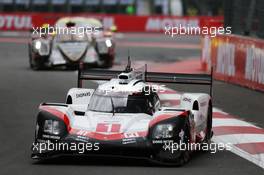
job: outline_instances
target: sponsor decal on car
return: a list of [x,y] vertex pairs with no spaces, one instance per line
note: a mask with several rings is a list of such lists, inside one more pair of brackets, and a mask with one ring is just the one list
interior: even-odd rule
[[183,100],[184,101],[191,103],[191,99],[186,97],[184,97]]
[[76,98],[80,98],[84,97],[91,96],[91,92],[86,92],[82,93],[76,94]]
[[122,139],[122,144],[131,144],[136,143],[136,138],[126,138]]

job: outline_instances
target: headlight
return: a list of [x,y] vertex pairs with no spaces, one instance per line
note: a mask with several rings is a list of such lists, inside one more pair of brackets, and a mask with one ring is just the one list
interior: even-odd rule
[[39,50],[41,47],[41,42],[40,41],[36,41],[35,44],[35,49]]
[[172,138],[173,136],[173,125],[171,124],[161,124],[157,125],[154,129],[153,134],[153,138],[157,139]]
[[42,40],[37,40],[33,41],[33,51],[37,53],[42,56],[46,56],[49,55],[50,48],[49,43],[49,41],[48,40],[44,40],[40,39]]
[[58,135],[59,133],[59,121],[49,120],[45,120],[44,127],[44,132],[51,134]]
[[111,47],[112,45],[112,43],[110,39],[107,39],[105,42],[107,47]]

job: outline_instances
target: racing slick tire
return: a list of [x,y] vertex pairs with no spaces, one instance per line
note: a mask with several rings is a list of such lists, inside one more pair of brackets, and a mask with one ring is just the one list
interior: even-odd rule
[[114,62],[114,57],[116,56],[109,54],[103,54],[98,56],[100,57],[100,60],[102,60],[102,64],[98,65],[99,67],[104,68],[111,68],[112,67]]
[[[191,153],[193,151],[188,149],[188,148],[183,151],[184,150],[181,150],[178,152],[179,154],[177,158],[169,161],[165,159],[165,160],[161,157],[158,155],[156,155],[155,159],[151,161],[154,163],[158,165],[165,166],[182,166],[189,162],[189,161],[191,157]],[[184,135],[183,144],[188,145],[190,143],[191,137],[191,128],[190,121],[189,117],[187,118],[186,118],[184,127],[183,129],[185,134]]]
[[105,61],[103,67],[106,68],[111,68],[113,65],[113,58],[112,57],[106,60]]
[[36,54],[32,53],[31,48],[29,45],[29,60],[30,68],[34,70],[41,70],[45,68],[45,64],[44,66],[46,58],[45,57],[37,56]]
[[38,59],[31,58],[33,57],[31,55],[30,59],[29,63],[30,61],[30,68],[34,70],[41,70],[45,68],[43,62],[44,61],[40,61],[42,60],[38,58]]
[[207,121],[206,134],[205,138],[204,143],[208,143],[208,145],[211,141],[212,135],[213,137],[212,126],[212,105],[210,100],[208,108]]
[[[181,154],[178,160],[177,161],[177,165],[181,166],[189,162],[191,154],[191,150],[188,149],[188,148],[183,151],[181,151]],[[184,139],[184,144],[189,144],[191,139],[191,129],[190,120],[189,116],[186,120],[186,122],[184,128],[184,134],[185,132]]]
[[78,65],[74,65],[73,63],[73,65],[69,64],[67,65],[66,66],[66,70],[71,70],[69,71],[73,70],[77,70],[78,69]]

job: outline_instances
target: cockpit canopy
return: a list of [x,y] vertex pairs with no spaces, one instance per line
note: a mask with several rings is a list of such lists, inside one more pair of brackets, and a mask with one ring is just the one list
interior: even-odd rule
[[158,97],[156,93],[152,93],[148,95],[143,92],[132,93],[120,92],[105,92],[98,90],[96,90],[93,95],[90,101],[89,108],[89,110],[97,112],[116,113],[145,113],[151,115],[157,110],[158,110],[160,102]]
[[79,42],[90,41],[91,39],[91,35],[102,33],[103,29],[102,23],[99,20],[91,18],[79,17],[66,17],[58,20],[55,25],[56,31],[57,41],[62,42],[70,42],[75,41]]

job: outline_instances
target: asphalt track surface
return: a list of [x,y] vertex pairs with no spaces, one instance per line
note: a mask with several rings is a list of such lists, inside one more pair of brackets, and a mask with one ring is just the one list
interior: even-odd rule
[[[250,162],[230,152],[218,152],[215,154],[198,152],[194,154],[191,161],[183,167],[158,167],[141,160],[120,159],[86,158],[73,158],[66,157],[40,163],[32,161],[30,157],[30,148],[33,140],[35,120],[38,106],[41,102],[64,102],[66,94],[69,88],[76,86],[76,73],[73,71],[33,71],[29,69],[27,51],[27,45],[22,43],[18,44],[14,43],[0,43],[0,115],[0,136],[1,140],[0,149],[0,175],[11,174],[46,174],[79,174],[77,175],[88,174],[125,174],[129,175],[134,174],[159,174],[194,174],[213,175],[222,174],[229,175],[264,174],[264,170]],[[237,115],[246,120],[254,123],[259,126],[264,127],[263,106],[264,94],[237,86],[231,85],[221,82],[215,82],[214,87],[214,105],[234,115]],[[134,46],[129,48],[133,60],[142,61],[151,61],[168,62],[191,58],[199,57],[200,51],[197,49],[169,49],[138,47]],[[134,34],[118,39],[125,42],[151,42],[199,45],[199,37],[181,37],[172,39],[162,36],[149,35],[148,36]],[[117,65],[123,64],[126,60],[128,47],[123,45],[117,47]],[[205,90],[201,87],[170,86],[170,88],[181,90],[194,91]],[[88,82],[89,87],[96,87],[96,83]]]

